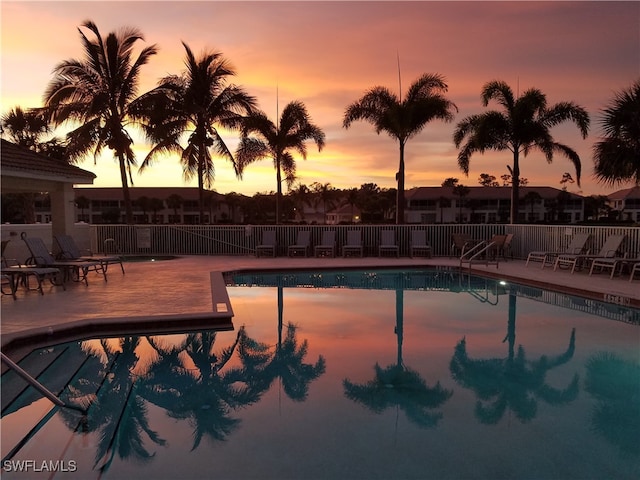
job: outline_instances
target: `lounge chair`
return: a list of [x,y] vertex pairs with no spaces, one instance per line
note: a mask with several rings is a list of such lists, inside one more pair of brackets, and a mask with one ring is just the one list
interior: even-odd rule
[[[610,278],[613,278],[617,271],[622,272],[625,266],[628,266],[630,271],[632,271],[636,264],[640,262],[640,258],[629,258],[625,256],[624,257],[604,258],[596,258],[592,260],[589,275],[592,275],[596,271],[604,271],[611,268]],[[631,278],[633,278],[632,274]]]
[[491,237],[491,239],[487,242],[487,246],[491,245],[490,246],[487,251],[488,257],[494,260],[498,259],[501,254],[504,260],[504,245],[507,239],[507,235],[501,234],[496,234]]
[[[1,272],[3,278],[8,284],[15,300],[18,287],[22,285],[28,290],[38,290],[44,296],[43,283],[48,278],[53,286],[61,286],[65,291],[64,277],[59,268],[51,267],[40,267],[31,265],[17,264],[13,264],[4,260]],[[33,288],[29,285],[31,277],[37,282],[37,286]],[[3,289],[2,293],[8,294]]]
[[411,230],[410,249],[410,257],[413,257],[417,254],[423,253],[426,257],[431,258],[432,254],[432,250],[430,245],[426,238],[426,231],[422,230]]
[[[1,293],[5,295],[11,295],[14,300],[18,299],[16,295],[17,288],[15,280],[12,276],[2,273],[0,276],[0,282],[1,280],[0,289]],[[6,286],[8,286],[9,292],[5,291]]]
[[638,260],[631,268],[629,280],[630,282],[633,280],[636,273],[640,273],[640,260]]
[[[20,264],[14,259],[9,259],[5,257],[4,252],[9,241],[7,240],[2,242],[1,272],[2,276],[3,284],[9,287],[9,293],[2,289],[2,294],[11,294],[14,299],[16,299],[16,293],[19,286],[22,285],[29,290],[37,290],[44,296],[42,285],[44,280],[49,279],[53,285],[62,286],[65,290],[64,280],[59,269],[51,267],[38,267],[31,265]],[[29,278],[34,278],[37,283],[37,288],[31,288]]]
[[262,243],[256,246],[256,257],[259,257],[263,255],[268,255],[272,257],[276,256],[276,230],[267,230],[263,232]]
[[95,271],[103,276],[104,280],[107,281],[107,276],[100,262],[95,261],[73,260],[56,260],[48,250],[42,239],[38,237],[29,237],[23,232],[21,237],[29,249],[31,256],[26,263],[40,268],[55,268],[60,269],[63,273],[63,282],[70,278],[72,280],[78,282],[83,282],[88,286],[88,271]]
[[506,234],[504,242],[498,253],[506,262],[508,255],[512,260],[513,258],[513,253],[511,249],[511,244],[513,240],[514,234]]
[[119,256],[94,255],[90,252],[86,255],[82,254],[75,241],[70,235],[54,235],[54,239],[60,250],[57,256],[57,260],[72,260],[95,261],[100,262],[105,273],[110,264],[119,264],[121,268],[122,273],[125,274],[122,258]]
[[362,234],[360,230],[348,230],[347,233],[347,242],[342,247],[342,254],[344,258],[352,254],[355,254],[362,258],[363,254]]
[[587,233],[577,233],[572,239],[570,243],[565,250],[561,252],[549,251],[533,251],[528,254],[525,266],[528,267],[529,261],[539,261],[542,263],[541,268],[543,268],[547,265],[554,265],[555,259],[560,255],[575,255],[586,254],[587,252],[586,248],[591,235]]
[[305,257],[309,256],[310,248],[311,247],[310,242],[311,234],[310,230],[303,230],[298,232],[297,236],[296,243],[288,247],[288,257],[296,256],[301,254]]
[[391,230],[381,230],[380,235],[380,242],[378,250],[379,256],[383,256],[385,252],[393,254],[397,257],[399,257],[399,248],[396,242],[395,235],[395,231]]
[[336,233],[334,230],[326,230],[328,231],[323,231],[321,243],[314,247],[314,253],[315,257],[326,256],[335,257],[336,241],[335,239]]
[[594,260],[606,258],[615,258],[626,235],[610,235],[606,240],[598,254],[593,255],[585,254],[570,255],[566,254],[557,255],[554,265],[554,271],[561,267],[571,267],[571,273],[574,273],[575,269],[585,267],[591,264]]
[[452,256],[462,256],[468,250],[474,246],[477,242],[473,241],[469,234],[459,233],[453,233],[452,236],[452,243],[451,250]]

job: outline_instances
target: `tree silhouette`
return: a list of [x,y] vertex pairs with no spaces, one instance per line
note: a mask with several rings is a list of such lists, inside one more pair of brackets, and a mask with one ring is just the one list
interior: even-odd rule
[[600,122],[605,136],[593,146],[593,151],[595,177],[604,184],[613,185],[624,182],[631,181],[640,185],[640,78],[629,88],[615,94],[609,105],[601,112],[602,116]]
[[237,368],[226,368],[242,339],[246,336],[245,330],[241,327],[233,344],[216,353],[214,347],[218,332],[208,331],[188,334],[183,345],[177,351],[175,348],[165,349],[157,344],[153,344],[161,359],[149,368],[149,373],[145,383],[146,397],[153,403],[165,408],[170,417],[189,421],[193,429],[193,441],[192,450],[197,449],[203,438],[207,437],[215,441],[223,441],[240,425],[240,419],[230,417],[232,411],[259,401],[259,395],[245,384],[241,371]]
[[[214,181],[215,171],[212,153],[216,154],[232,163],[239,178],[238,166],[219,129],[239,129],[244,114],[248,114],[255,108],[256,100],[242,88],[228,82],[229,78],[235,75],[235,70],[220,52],[205,51],[197,58],[184,41],[186,70],[179,75],[170,75],[160,79],[159,86],[141,97],[134,103],[133,110],[137,119],[142,122],[147,137],[153,142],[153,146],[141,165],[140,172],[150,167],[157,157],[169,153],[179,153],[185,180],[196,178],[198,185],[200,222],[204,222],[205,189],[211,189]],[[182,137],[188,133],[187,146],[183,148],[181,144]]]
[[398,141],[400,153],[398,170],[395,176],[397,182],[396,223],[400,224],[404,223],[405,197],[405,146],[408,140],[415,136],[423,130],[427,123],[435,119],[439,119],[449,122],[453,120],[453,112],[458,110],[456,105],[444,96],[449,88],[440,74],[424,74],[410,86],[404,100],[400,91],[400,98],[385,87],[377,86],[368,91],[358,100],[347,107],[344,115],[343,126],[348,129],[354,121],[365,120],[373,125],[377,134],[384,132]]
[[596,399],[597,403],[592,411],[591,422],[593,430],[619,449],[624,456],[640,456],[640,450],[638,446],[638,433],[640,429],[640,364],[626,360],[615,354],[607,352],[600,352],[589,358],[586,365],[585,390]]
[[129,180],[132,184],[131,167],[136,165],[133,141],[125,129],[132,118],[129,110],[136,93],[141,69],[157,51],[155,44],[144,48],[134,61],[132,57],[132,49],[136,42],[144,38],[137,29],[128,28],[109,34],[104,41],[95,23],[88,21],[81,25],[90,31],[94,38],[90,39],[79,29],[85,55],[83,60],[66,60],[54,66],[54,77],[45,91],[45,108],[56,126],[67,121],[80,122],[79,126],[67,134],[68,152],[71,159],[80,158],[92,149],[96,158],[105,147],[112,150],[119,163],[127,223],[133,224],[133,214],[129,188]]
[[566,388],[561,391],[546,385],[546,374],[549,370],[566,363],[572,358],[575,348],[575,328],[572,331],[567,351],[556,357],[541,356],[538,361],[528,361],[523,347],[519,346],[516,354],[515,348],[516,316],[516,294],[509,293],[509,318],[506,337],[503,341],[508,341],[508,354],[506,358],[495,358],[483,360],[469,359],[465,337],[456,345],[454,355],[450,363],[450,369],[452,376],[457,383],[474,391],[478,398],[475,409],[475,415],[482,424],[497,424],[507,410],[512,411],[519,420],[524,423],[531,421],[536,416],[537,410],[536,397],[551,405],[561,405],[571,402],[577,397],[579,388],[577,373]]
[[251,385],[261,394],[269,389],[275,380],[280,381],[286,395],[291,399],[298,402],[306,400],[310,383],[326,372],[326,365],[324,357],[319,356],[315,364],[304,363],[308,352],[308,343],[306,339],[300,343],[297,338],[297,327],[291,323],[287,324],[286,333],[283,338],[283,329],[284,295],[282,286],[277,286],[278,316],[278,339],[273,352],[266,345],[250,341],[242,342],[239,353],[245,367],[245,376],[252,379]]
[[313,124],[304,104],[299,101],[291,101],[283,110],[277,124],[270,120],[264,112],[257,111],[246,118],[243,123],[242,138],[236,154],[238,161],[238,170],[241,175],[248,164],[267,158],[272,159],[276,170],[276,224],[280,224],[280,205],[282,198],[282,173],[284,173],[288,188],[292,186],[296,178],[296,163],[291,150],[297,151],[303,159],[307,158],[306,140],[314,140],[320,152],[325,144],[325,134],[317,125]]
[[463,173],[468,174],[470,158],[475,153],[483,153],[488,150],[502,151],[507,150],[513,153],[513,164],[509,169],[512,179],[512,187],[510,223],[516,223],[518,219],[520,175],[520,155],[526,156],[533,150],[541,150],[548,163],[552,161],[554,153],[562,153],[575,165],[578,186],[580,181],[581,164],[578,154],[568,146],[556,142],[551,135],[550,128],[563,122],[569,120],[577,125],[583,137],[587,137],[589,125],[589,116],[585,109],[571,102],[561,102],[548,107],[546,97],[539,89],[529,89],[516,99],[511,88],[504,81],[491,81],[484,85],[481,96],[483,106],[487,106],[491,100],[495,100],[503,107],[503,111],[492,111],[467,117],[458,124],[453,137],[456,148],[462,147],[458,155],[458,164]]
[[434,387],[429,387],[425,381],[416,371],[404,365],[402,351],[403,353],[404,322],[403,318],[404,304],[404,292],[402,288],[396,288],[396,324],[394,330],[397,340],[397,360],[395,364],[383,368],[376,362],[374,367],[375,375],[373,379],[363,384],[356,384],[347,379],[343,380],[345,396],[355,402],[363,405],[375,413],[380,414],[390,407],[402,410],[410,421],[422,428],[428,428],[435,427],[442,417],[442,413],[431,411],[441,406],[452,396],[453,392],[442,387],[438,381]]
[[94,467],[103,472],[108,470],[116,456],[125,460],[148,461],[155,455],[147,450],[144,439],[148,438],[152,443],[163,446],[166,442],[149,426],[145,402],[140,393],[141,379],[132,373],[138,365],[139,357],[136,351],[141,339],[137,336],[120,337],[117,350],[104,340],[100,342],[105,360],[102,364],[94,361],[83,371],[81,376],[73,381],[60,397],[68,404],[80,406],[88,411],[83,419],[77,411],[65,409],[61,410],[62,416],[68,426],[74,430],[79,429],[86,434],[93,432],[98,436]]

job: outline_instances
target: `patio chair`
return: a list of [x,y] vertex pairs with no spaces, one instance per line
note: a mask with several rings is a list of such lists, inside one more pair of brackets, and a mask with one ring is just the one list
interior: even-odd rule
[[310,242],[311,234],[310,230],[303,230],[298,232],[297,236],[296,243],[288,247],[288,257],[296,256],[301,254],[305,257],[309,256],[310,249],[311,245]]
[[633,280],[636,273],[640,273],[640,260],[638,260],[631,268],[629,280],[630,282]]
[[422,230],[411,230],[410,249],[410,257],[413,257],[417,254],[423,253],[426,257],[431,258],[432,254],[432,250],[430,245],[426,238],[426,231]]
[[[2,241],[1,271],[3,283],[3,287],[7,285],[11,291],[7,292],[2,288],[2,294],[11,294],[14,299],[16,299],[16,293],[19,286],[22,285],[28,290],[37,290],[44,296],[44,292],[42,285],[44,280],[49,279],[52,285],[61,286],[65,289],[64,280],[59,269],[51,267],[38,267],[30,265],[19,264],[17,260],[6,258],[4,254],[6,248],[10,240]],[[37,283],[37,288],[31,288],[29,278],[34,278]]]
[[391,230],[381,230],[380,235],[380,242],[378,251],[380,258],[385,252],[393,254],[397,257],[399,257],[399,248],[396,242],[395,235],[395,231]]
[[476,242],[472,240],[471,236],[469,234],[461,233],[453,233],[452,236],[452,243],[451,250],[452,256],[462,256],[470,248],[474,246]]
[[503,259],[503,260],[507,261],[507,256],[509,256],[513,261],[513,253],[511,249],[511,244],[513,240],[514,234],[507,234],[505,237],[503,244],[498,253]]
[[593,262],[594,260],[606,258],[615,258],[626,235],[610,235],[606,240],[599,252],[596,255],[582,254],[573,255],[563,254],[557,256],[554,265],[554,271],[562,267],[571,267],[571,273],[574,273],[575,269],[585,267]]
[[348,230],[347,233],[347,241],[342,247],[342,254],[344,258],[352,254],[358,255],[359,257],[363,257],[363,250],[362,235],[361,230]]
[[323,231],[321,243],[314,247],[314,253],[315,257],[326,256],[335,257],[336,242],[335,238],[336,234],[335,230],[330,230],[326,231]]
[[577,233],[572,239],[570,243],[565,250],[561,252],[551,251],[533,251],[528,254],[525,266],[527,268],[530,261],[539,261],[543,264],[541,266],[542,270],[546,265],[553,265],[558,255],[566,254],[567,255],[573,255],[586,254],[587,252],[586,248],[591,235],[588,233]]
[[487,243],[488,247],[490,245],[489,249],[487,251],[487,256],[492,259],[496,260],[502,254],[504,260],[504,246],[508,235],[500,234],[494,234],[491,238]]
[[33,265],[39,268],[55,268],[60,269],[63,273],[63,282],[70,278],[74,282],[83,282],[88,286],[88,271],[94,271],[102,275],[105,281],[107,281],[107,275],[100,262],[80,260],[56,260],[48,250],[42,239],[38,237],[29,237],[23,232],[21,237],[29,249],[31,256],[27,261],[27,265]]
[[268,255],[272,257],[276,257],[276,249],[277,245],[276,240],[276,230],[266,230],[263,232],[262,243],[256,246],[256,257],[259,257],[263,255]]
[[592,260],[589,275],[592,275],[596,270],[601,272],[610,269],[611,271],[610,278],[613,278],[617,271],[622,272],[626,265],[629,267],[629,271],[633,271],[635,264],[640,263],[640,258],[628,258],[626,255],[622,257],[606,258],[596,258]]
[[73,237],[69,235],[54,235],[54,239],[59,248],[59,252],[57,256],[57,260],[72,260],[95,261],[100,262],[105,274],[110,264],[119,264],[121,268],[122,273],[125,274],[122,257],[118,256],[94,255],[89,251],[87,255],[83,255],[77,245]]

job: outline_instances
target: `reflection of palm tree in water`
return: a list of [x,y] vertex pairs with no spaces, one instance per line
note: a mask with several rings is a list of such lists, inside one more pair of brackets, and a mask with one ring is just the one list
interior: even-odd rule
[[387,408],[396,407],[397,411],[402,410],[410,421],[423,428],[435,427],[442,417],[442,413],[430,411],[441,406],[451,397],[452,391],[443,388],[438,381],[434,387],[429,387],[417,372],[404,365],[402,353],[403,343],[403,289],[399,288],[396,291],[396,321],[395,332],[397,339],[397,363],[383,369],[377,362],[374,367],[375,371],[375,378],[364,384],[354,384],[346,378],[343,382],[346,397],[365,406],[375,413],[383,413]]
[[277,290],[278,300],[278,340],[273,353],[267,344],[255,342],[247,338],[243,339],[239,348],[239,352],[244,368],[244,373],[249,380],[250,388],[261,393],[268,391],[274,381],[278,379],[287,396],[294,401],[304,401],[307,397],[310,383],[322,375],[326,371],[325,359],[320,355],[315,364],[304,363],[308,352],[308,342],[304,339],[300,344],[297,338],[297,327],[291,323],[287,324],[286,333],[283,339],[284,322],[283,317],[283,287],[279,286]]
[[105,365],[95,361],[89,362],[81,377],[71,383],[61,396],[64,402],[88,407],[86,417],[72,410],[62,409],[61,414],[67,425],[83,433],[98,432],[98,444],[96,450],[94,467],[106,472],[116,455],[123,459],[134,459],[138,461],[147,461],[154,456],[144,447],[144,435],[157,445],[164,445],[165,441],[158,436],[149,426],[145,404],[138,391],[138,380],[131,374],[139,360],[136,350],[140,341],[139,336],[130,336],[119,339],[119,352],[111,347],[105,340],[100,342],[107,360]]
[[[497,424],[508,408],[524,423],[536,417],[537,403],[534,397],[539,398],[552,405],[561,405],[572,401],[578,396],[578,375],[576,374],[568,386],[563,390],[554,389],[545,383],[546,374],[549,370],[566,363],[572,358],[575,348],[575,328],[572,331],[567,351],[559,356],[550,358],[543,356],[537,361],[526,361],[524,347],[519,346],[516,354],[515,349],[516,295],[509,293],[509,317],[507,333],[504,341],[508,341],[508,357],[483,360],[473,360],[468,357],[466,349],[466,339],[464,338],[456,345],[454,355],[450,363],[450,370],[454,380],[464,387],[474,390],[479,399],[476,405],[475,414],[482,423]],[[483,401],[492,402],[487,405]]]
[[593,430],[617,447],[624,456],[640,456],[640,449],[638,445],[638,432],[640,432],[640,364],[625,360],[614,354],[606,352],[602,352],[589,358],[586,365],[587,371],[584,389],[598,401],[592,412],[591,422]]
[[223,371],[232,357],[239,343],[246,340],[246,331],[241,327],[233,344],[217,353],[213,350],[217,332],[202,332],[189,334],[179,348],[166,348],[152,341],[151,344],[158,353],[160,358],[150,368],[144,384],[144,395],[151,402],[165,409],[170,417],[189,420],[194,430],[192,451],[199,446],[203,437],[207,436],[214,440],[222,441],[239,426],[240,419],[230,417],[232,410],[241,408],[259,400],[259,395],[243,383],[244,378],[240,369],[230,368]]

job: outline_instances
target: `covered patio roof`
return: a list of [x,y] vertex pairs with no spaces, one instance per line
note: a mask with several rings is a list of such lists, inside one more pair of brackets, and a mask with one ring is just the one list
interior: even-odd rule
[[91,185],[96,177],[93,173],[62,161],[53,159],[3,139],[1,139],[0,149],[1,159],[1,190],[2,194],[11,193],[48,192],[51,199],[52,223],[52,234],[73,234],[75,207],[75,197],[73,186],[77,184],[87,184]]
[[53,191],[58,190],[61,184],[92,184],[96,177],[93,173],[59,160],[52,159],[46,156],[2,139],[0,151],[1,155],[1,183],[2,193],[15,193]]

